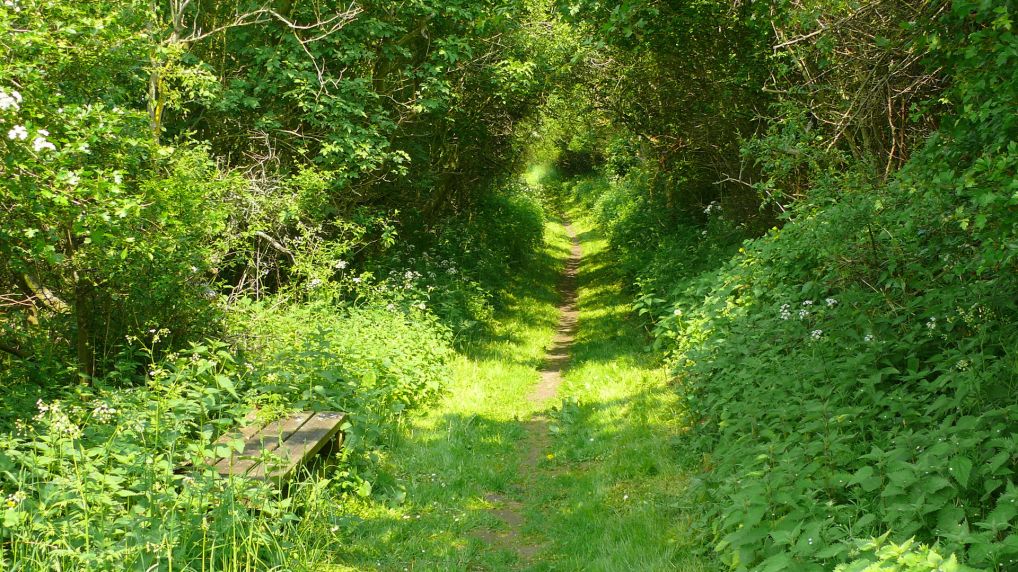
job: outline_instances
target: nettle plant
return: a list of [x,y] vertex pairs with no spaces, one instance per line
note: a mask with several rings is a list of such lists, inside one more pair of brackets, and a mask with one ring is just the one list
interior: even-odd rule
[[746,244],[744,250],[718,271],[690,281],[675,297],[677,313],[660,319],[659,329],[696,418],[696,441],[705,455],[705,492],[719,508],[704,525],[717,536],[717,551],[733,569],[818,570],[849,559],[854,542],[890,531],[898,542],[911,537],[938,542],[946,553],[956,553],[971,565],[1007,570],[1018,557],[1018,490],[1016,475],[1018,411],[1012,399],[1015,380],[1011,326],[1003,318],[1007,307],[993,309],[994,289],[1004,283],[969,284],[966,288],[942,287],[918,265],[873,278],[879,283],[928,285],[918,290],[887,288],[879,297],[865,286],[872,268],[828,266],[823,260],[855,255],[868,241],[868,233],[833,241],[830,234],[859,232],[841,221],[870,202],[859,198]]
[[210,446],[214,438],[240,420],[247,409],[237,394],[249,385],[252,375],[220,343],[199,345],[163,361],[148,359],[148,384],[134,389],[82,393],[75,401],[39,402],[34,420],[20,423],[16,431],[0,438],[0,488],[3,492],[0,564],[15,569],[248,569],[281,564],[272,560],[278,538],[299,521],[292,513],[292,499],[281,499],[268,485],[219,478],[208,462],[227,452]]

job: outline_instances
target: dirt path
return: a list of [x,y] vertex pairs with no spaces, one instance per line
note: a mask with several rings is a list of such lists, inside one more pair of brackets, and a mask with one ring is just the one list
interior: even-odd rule
[[[571,243],[570,253],[558,289],[561,299],[559,307],[559,320],[552,346],[547,352],[538,383],[528,396],[528,400],[538,412],[525,424],[526,432],[521,448],[523,454],[520,460],[519,473],[522,478],[521,488],[524,494],[531,489],[534,480],[544,478],[540,465],[542,459],[550,449],[549,420],[543,412],[550,401],[556,397],[562,381],[562,372],[569,365],[571,348],[577,329],[579,312],[577,306],[577,276],[582,252],[579,240],[572,225],[567,222],[564,226]],[[526,537],[523,532],[526,521],[523,515],[523,502],[495,493],[490,493],[484,498],[493,505],[491,512],[506,524],[506,529],[497,532],[485,531],[480,533],[481,539],[498,548],[516,552],[520,559],[521,568],[527,567],[542,548],[542,544]]]

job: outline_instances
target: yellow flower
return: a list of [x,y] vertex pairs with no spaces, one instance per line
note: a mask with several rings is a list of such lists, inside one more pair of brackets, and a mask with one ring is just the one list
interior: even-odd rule
[[546,456],[547,459],[550,460],[554,459],[555,455],[552,453],[548,453]]

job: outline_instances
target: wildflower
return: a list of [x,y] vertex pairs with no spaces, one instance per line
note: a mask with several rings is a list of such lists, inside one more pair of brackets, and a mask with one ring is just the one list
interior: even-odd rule
[[317,288],[322,284],[322,280],[317,278],[315,278],[308,283],[307,288],[309,290],[311,290]]
[[804,319],[810,316],[810,312],[808,310],[804,309],[800,309],[798,313],[798,315],[800,319]]
[[813,305],[813,301],[811,300],[805,300],[804,302],[803,300],[802,306],[807,307],[809,307]]
[[93,409],[92,414],[93,419],[100,423],[109,423],[117,412],[117,410],[104,402],[99,404]]
[[416,306],[422,311],[426,309],[426,305],[423,301]]
[[970,362],[966,359],[962,359],[957,362],[956,367],[959,371],[964,371],[968,370],[970,366]]
[[15,125],[12,129],[8,131],[8,138],[12,140],[18,139],[23,140],[27,139],[28,135],[27,129],[22,125]]
[[6,500],[6,503],[9,508],[13,508],[17,506],[27,499],[28,495],[24,492],[20,490],[16,492],[9,495]]
[[789,320],[791,317],[790,305],[786,303],[781,306],[779,317],[783,320]]
[[344,269],[348,266],[348,262],[344,260],[338,260],[338,261],[334,263],[333,267],[336,269],[340,270]]
[[875,338],[872,334],[867,334],[863,337],[864,341],[868,343],[873,342]]
[[[56,150],[55,145],[47,140],[44,135],[40,135],[35,137],[33,141],[33,147],[36,152],[40,152],[44,150],[49,150],[53,151]],[[44,133],[41,130],[40,133]]]
[[390,311],[395,311],[396,307],[395,304],[391,303],[389,303],[386,307],[387,310]]
[[67,173],[66,178],[67,183],[71,186],[77,186],[80,182],[80,177],[75,171],[71,171]]
[[703,213],[709,215],[715,212],[719,212],[722,210],[720,205],[717,201],[713,201],[704,209]]
[[819,329],[817,329],[812,331],[810,335],[813,340],[818,340],[822,337],[823,333],[823,331]]
[[359,277],[355,277],[351,280],[356,284],[358,284],[362,282],[362,279]]
[[935,317],[931,317],[926,324],[926,327],[930,330],[935,330],[937,326],[936,323],[936,319]]
[[682,312],[681,309],[677,308],[675,310],[674,308],[673,315],[676,316],[681,316]]
[[826,298],[825,302],[828,307],[832,307],[836,306],[838,303],[837,299],[831,298]]

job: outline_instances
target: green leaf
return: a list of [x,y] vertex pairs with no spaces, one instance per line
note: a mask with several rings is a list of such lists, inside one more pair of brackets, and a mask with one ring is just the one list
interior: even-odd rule
[[951,459],[949,463],[949,471],[962,487],[967,487],[973,467],[973,464],[971,460],[964,456],[959,455]]

